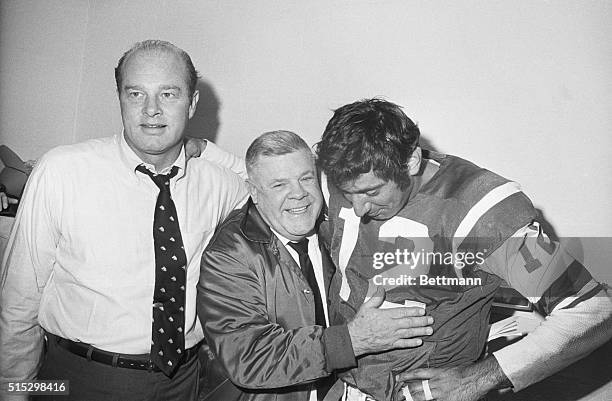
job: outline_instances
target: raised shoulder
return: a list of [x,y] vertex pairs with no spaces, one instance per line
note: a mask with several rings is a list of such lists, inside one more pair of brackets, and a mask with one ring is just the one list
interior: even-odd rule
[[58,146],[52,149],[42,156],[37,164],[63,169],[69,169],[69,171],[90,166],[95,166],[101,163],[106,163],[111,162],[118,157],[116,137],[106,137],[104,138],[97,138],[74,144]]

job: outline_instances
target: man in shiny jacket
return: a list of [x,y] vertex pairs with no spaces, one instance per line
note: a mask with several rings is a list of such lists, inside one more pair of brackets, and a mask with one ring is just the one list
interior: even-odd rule
[[[362,306],[352,321],[347,323],[328,313],[328,307],[338,300],[339,284],[333,278],[334,269],[327,252],[319,241],[315,228],[323,203],[312,152],[306,143],[296,134],[286,131],[264,133],[252,143],[247,152],[246,161],[251,199],[243,208],[232,213],[219,228],[202,257],[201,274],[198,286],[198,312],[208,342],[234,384],[238,386],[237,398],[241,400],[273,400],[314,401],[322,399],[329,387],[329,378],[335,370],[356,366],[355,356],[389,349],[419,346],[423,341],[413,337],[431,334],[432,319],[423,315],[421,308],[377,309],[383,301],[383,295],[378,293]],[[300,251],[294,249],[300,242],[305,247]]]

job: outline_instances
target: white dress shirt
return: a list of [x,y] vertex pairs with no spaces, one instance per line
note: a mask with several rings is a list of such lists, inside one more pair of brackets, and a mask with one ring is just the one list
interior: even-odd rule
[[[53,149],[40,160],[30,176],[8,244],[1,270],[0,293],[0,386],[11,380],[30,380],[36,375],[42,352],[43,329],[64,338],[89,344],[107,351],[129,354],[141,354],[150,352],[153,292],[155,279],[155,255],[153,247],[153,216],[159,189],[148,176],[135,171],[136,166],[143,163],[126,143],[123,134]],[[179,173],[171,179],[171,193],[176,207],[188,262],[185,315],[185,348],[192,347],[204,338],[196,313],[196,286],[199,276],[201,255],[218,224],[235,208],[245,202],[247,194],[244,182],[235,174],[203,157],[192,159],[186,164],[183,150],[174,164],[179,167]]]

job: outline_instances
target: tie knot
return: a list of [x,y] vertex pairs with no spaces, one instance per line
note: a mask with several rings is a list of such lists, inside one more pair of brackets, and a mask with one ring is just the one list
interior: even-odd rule
[[308,240],[309,239],[305,238],[301,240],[296,242],[291,241],[287,244],[292,247],[299,255],[308,255]]
[[176,175],[179,169],[176,165],[172,167],[170,173],[166,174],[156,174],[152,172],[143,165],[142,164],[138,166],[137,165],[136,170],[149,176],[152,180],[158,187],[161,190],[169,190],[169,185],[170,179]]

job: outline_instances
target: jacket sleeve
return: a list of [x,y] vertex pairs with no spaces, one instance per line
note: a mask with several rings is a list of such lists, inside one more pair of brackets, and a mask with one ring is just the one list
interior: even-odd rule
[[197,300],[198,312],[207,341],[228,373],[231,380],[238,386],[254,389],[285,387],[310,382],[330,374],[334,367],[327,367],[326,348],[335,353],[349,352],[352,357],[343,359],[355,362],[346,328],[325,329],[320,326],[307,326],[288,330],[270,319],[266,302],[264,268],[253,262],[258,256],[241,248],[241,244],[232,243],[220,250],[218,241],[203,254]]

